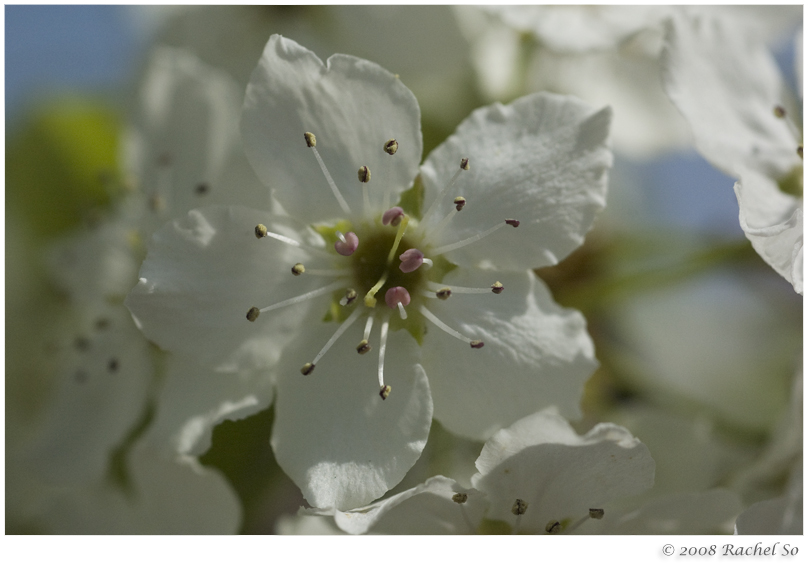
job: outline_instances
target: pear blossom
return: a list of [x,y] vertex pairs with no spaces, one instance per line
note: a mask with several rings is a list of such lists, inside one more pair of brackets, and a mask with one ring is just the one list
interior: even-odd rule
[[606,144],[611,110],[595,110],[571,97],[538,94],[477,110],[419,167],[422,149],[418,103],[397,77],[371,62],[336,54],[325,63],[290,39],[272,36],[246,91],[241,124],[246,156],[277,202],[271,213],[237,206],[199,208],[157,230],[127,304],[146,336],[164,348],[224,372],[264,369],[275,384],[275,418],[271,441],[278,462],[313,506],[347,509],[373,501],[399,482],[423,450],[433,416],[461,436],[482,439],[541,407],[556,405],[566,416],[577,417],[581,387],[596,365],[582,315],[554,304],[547,289],[528,268],[555,264],[581,243],[604,199],[611,156]]
[[727,174],[738,179],[734,187],[739,207],[740,224],[754,248],[773,269],[792,284],[797,293],[803,293],[803,147],[800,110],[794,95],[786,85],[773,58],[762,43],[733,31],[722,20],[692,15],[682,15],[669,21],[662,60],[666,93],[691,125],[697,149],[708,161]]
[[473,488],[464,488],[450,478],[436,476],[416,487],[365,507],[350,511],[308,509],[305,514],[333,516],[336,525],[346,532],[360,534],[369,532],[387,534],[473,534],[487,532],[534,534],[570,534],[591,520],[600,521],[606,514],[604,507],[614,500],[638,494],[651,487],[654,480],[655,464],[645,446],[624,428],[608,423],[599,424],[583,436],[577,435],[568,422],[551,409],[525,417],[510,427],[499,431],[486,442],[475,464],[479,472],[472,477]]

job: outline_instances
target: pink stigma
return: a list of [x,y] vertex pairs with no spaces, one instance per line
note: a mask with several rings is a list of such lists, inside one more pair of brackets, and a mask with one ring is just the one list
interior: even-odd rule
[[333,245],[338,254],[345,256],[349,256],[353,254],[358,247],[359,240],[356,234],[352,232],[349,232],[344,235],[345,241],[339,240]]
[[392,309],[397,309],[399,302],[404,306],[409,305],[411,298],[408,291],[403,287],[393,287],[387,290],[385,297],[386,304]]
[[401,263],[399,266],[400,270],[404,273],[412,272],[418,269],[424,262],[424,256],[422,252],[417,249],[409,249],[399,256]]
[[404,215],[404,210],[400,207],[396,206],[383,213],[382,220],[383,225],[392,224],[390,225],[397,226],[401,221],[401,219]]

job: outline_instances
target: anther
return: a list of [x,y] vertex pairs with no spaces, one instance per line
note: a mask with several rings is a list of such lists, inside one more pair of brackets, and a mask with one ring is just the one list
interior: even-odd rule
[[442,300],[446,300],[452,295],[452,291],[449,287],[445,287],[436,292],[436,297]]
[[510,225],[515,228],[519,227],[520,223],[520,221],[519,220],[511,219],[506,219],[505,222],[506,224]]
[[406,320],[407,316],[404,306],[409,305],[411,298],[408,291],[403,287],[399,286],[390,288],[387,291],[385,297],[386,304],[392,309],[398,308],[401,318]]
[[561,523],[557,521],[551,520],[546,524],[545,531],[550,534],[558,534],[561,530]]
[[371,178],[371,172],[367,166],[361,166],[358,171],[358,178],[360,182],[365,183],[369,182]]
[[315,367],[315,364],[309,362],[309,363],[304,364],[304,365],[301,369],[301,373],[306,376],[312,373]]
[[399,269],[404,273],[409,273],[418,269],[424,261],[424,256],[422,252],[413,248],[406,251],[399,256],[400,262]]
[[316,146],[316,138],[314,134],[310,132],[305,132],[304,135],[305,140],[308,148],[313,148]]
[[484,342],[480,340],[473,340],[469,343],[471,348],[475,349],[479,349],[483,348],[484,344]]
[[456,197],[454,200],[455,207],[457,211],[461,211],[466,204],[466,199],[462,197]]
[[466,171],[470,169],[469,160],[468,158],[462,158],[460,163],[460,167],[461,169]]
[[119,367],[119,363],[117,359],[113,358],[109,360],[108,365],[108,371],[112,373],[113,373],[117,371]]
[[389,385],[385,385],[381,387],[379,394],[382,399],[383,400],[387,399],[391,391],[391,386]]
[[464,493],[456,493],[452,496],[452,500],[456,503],[461,504],[465,504],[468,499],[468,494]]
[[604,516],[604,509],[591,509],[593,508],[589,509],[589,517],[593,519],[602,519]]
[[389,139],[384,145],[384,151],[390,155],[394,155],[398,149],[398,142],[394,139]]
[[246,317],[249,321],[253,322],[259,317],[260,313],[260,312],[259,308],[255,307],[251,307],[248,311]]
[[382,220],[383,225],[387,225],[398,226],[401,220],[404,215],[404,210],[400,207],[397,206],[390,209],[383,213]]
[[524,500],[517,498],[512,506],[511,511],[514,515],[522,515],[526,513],[528,505]]
[[261,238],[266,237],[268,231],[265,225],[261,224],[257,224],[255,228],[255,236],[260,239]]
[[298,276],[304,273],[305,272],[305,268],[303,264],[301,263],[296,263],[291,269],[292,274],[296,276]]
[[334,243],[334,247],[337,253],[343,256],[350,256],[355,252],[358,247],[359,242],[358,237],[355,233],[351,232],[346,233],[344,236],[338,231],[337,235],[340,240]]
[[783,118],[786,116],[786,112],[785,108],[782,107],[784,106],[776,105],[773,110],[775,117],[779,118]]
[[359,354],[363,355],[370,351],[372,348],[367,339],[364,339],[360,341],[361,342],[357,345],[356,349]]
[[200,183],[195,187],[195,192],[196,194],[201,196],[207,194],[209,190],[209,187],[207,183]]
[[358,295],[354,289],[348,289],[344,297],[339,302],[341,306],[345,306],[350,304],[354,302]]
[[503,292],[504,288],[503,284],[498,281],[495,282],[495,283],[491,285],[491,291],[495,294],[500,294]]

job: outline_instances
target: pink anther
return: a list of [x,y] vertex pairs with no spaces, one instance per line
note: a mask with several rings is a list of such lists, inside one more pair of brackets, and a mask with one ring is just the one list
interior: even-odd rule
[[344,237],[344,240],[339,240],[333,245],[338,254],[345,256],[349,256],[353,254],[358,247],[359,240],[356,234],[352,232],[347,232]]
[[386,304],[392,309],[397,309],[399,302],[404,306],[409,305],[411,298],[409,292],[402,286],[389,288],[387,291],[385,297]]
[[400,207],[396,206],[383,213],[382,220],[383,225],[389,225],[398,226],[401,221],[401,219],[404,215],[404,210]]
[[399,256],[401,263],[399,266],[400,270],[404,273],[412,272],[418,269],[424,262],[424,256],[422,252],[417,249],[409,249]]

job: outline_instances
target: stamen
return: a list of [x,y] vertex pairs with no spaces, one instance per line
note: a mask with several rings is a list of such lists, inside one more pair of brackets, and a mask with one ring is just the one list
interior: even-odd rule
[[385,152],[389,154],[389,155],[393,155],[397,152],[398,148],[398,142],[394,139],[390,139],[385,143],[383,147]]
[[424,256],[422,252],[414,248],[413,249],[409,249],[400,255],[399,258],[401,261],[399,268],[403,273],[409,273],[418,269],[424,261]]
[[344,237],[338,230],[336,233],[340,240],[334,243],[334,247],[337,253],[343,256],[350,256],[355,252],[358,247],[359,242],[358,237],[355,233],[351,232],[346,233]]
[[448,287],[444,287],[439,290],[435,293],[435,296],[439,299],[443,300],[447,300],[451,295],[452,294],[452,290]]
[[[356,320],[362,311],[362,308],[355,308],[349,317],[340,325],[336,331],[312,361],[304,365],[302,372],[307,375],[311,373],[318,362],[342,335]],[[308,372],[303,371],[308,368]]]
[[466,199],[462,197],[456,197],[453,203],[455,204],[456,208],[457,211],[461,211],[466,204]]
[[[801,135],[796,125],[792,120],[788,118],[786,110],[783,106],[778,105],[774,107],[773,112],[776,118],[783,119],[787,125],[790,132],[794,139],[799,140],[801,139]],[[798,148],[800,149],[799,155],[802,153],[802,148]]]
[[442,189],[438,195],[433,201],[425,214],[422,217],[425,222],[435,210],[442,200],[444,196],[455,183],[462,171],[468,171],[470,167],[468,158],[461,159],[460,168],[453,176],[447,185]]
[[402,217],[405,215],[403,209],[400,207],[396,206],[389,209],[383,213],[382,220],[383,225],[387,225],[390,224],[394,226],[398,226],[400,222]]
[[[393,155],[397,152],[398,148],[398,142],[392,138],[387,141],[383,146],[383,150],[389,155]],[[384,192],[383,203],[383,207],[386,209],[390,207],[391,193],[391,182],[383,182],[382,184],[387,187]]]
[[505,219],[504,223],[500,223],[485,231],[463,240],[434,249],[433,252],[435,255],[439,255],[461,248],[478,241],[490,235],[499,229],[507,225],[517,228],[520,222],[518,220],[510,219]]
[[564,534],[570,534],[581,526],[585,522],[590,519],[602,519],[604,515],[604,509],[589,509],[589,513],[568,527],[564,529]]
[[358,178],[362,185],[363,195],[364,211],[366,216],[370,215],[371,206],[367,183],[371,180],[371,174],[369,168],[366,166],[361,166],[358,171]]
[[512,506],[511,511],[516,517],[514,529],[512,530],[512,534],[518,534],[522,515],[526,513],[528,505],[525,501],[517,498]]
[[498,281],[489,287],[483,288],[457,287],[459,286],[448,287],[442,286],[436,283],[427,283],[430,287],[439,292],[446,290],[451,290],[450,294],[453,292],[461,294],[485,294],[490,292],[500,295],[504,290],[503,284]]
[[381,387],[379,394],[382,399],[383,400],[387,399],[391,391],[391,386],[387,385]]
[[339,302],[341,306],[345,306],[350,304],[354,302],[358,295],[354,289],[348,289],[345,296]]
[[315,135],[307,131],[304,135],[308,147],[311,148],[324,175],[343,212],[347,215],[351,214],[350,208],[340,192],[328,171],[325,164],[316,148],[316,140]]
[[454,337],[469,344],[473,348],[481,348],[485,345],[481,340],[473,340],[466,337],[448,326],[439,319],[423,305],[419,305],[419,310],[426,318],[439,328]]
[[305,250],[310,253],[319,255],[323,257],[332,258],[334,257],[323,249],[303,244],[296,240],[280,234],[268,231],[266,227],[262,224],[258,224],[255,228],[255,236],[260,239],[266,237],[268,237],[301,249]]
[[[290,305],[292,305],[323,295],[327,294],[343,286],[344,282],[342,281],[337,281],[322,288],[311,291],[306,293],[260,309],[259,312],[263,313]],[[249,316],[255,307],[248,312],[248,316]],[[255,313],[255,317],[259,316]]]
[[387,290],[385,298],[386,304],[393,309],[398,307],[401,319],[407,319],[407,314],[403,306],[410,305],[411,298],[407,290],[403,287],[394,287]]
[[[375,307],[376,303],[375,294],[383,286],[387,279],[389,271],[387,269],[378,281],[365,295],[364,302],[367,307]],[[404,215],[398,227],[397,234],[387,260],[388,267],[392,262],[399,244],[403,236],[409,221],[409,217]]]
[[374,320],[373,316],[369,316],[367,319],[363,338],[360,342],[357,347],[357,352],[364,355],[372,349],[372,347],[369,343],[370,335]]
[[561,524],[559,521],[551,520],[546,524],[545,531],[549,534],[558,534],[561,530]]
[[384,373],[384,363],[386,348],[386,343],[389,325],[389,318],[386,317],[383,322],[380,333],[380,345],[378,365],[378,379],[380,388],[385,388],[383,373]]
[[469,530],[470,534],[475,534],[475,528],[470,519],[465,509],[464,505],[468,499],[468,494],[464,493],[455,493],[452,497],[453,501],[458,504],[464,520]]
[[296,263],[291,269],[292,274],[296,276],[298,276],[304,273],[305,272],[305,268],[303,264],[301,263]]

